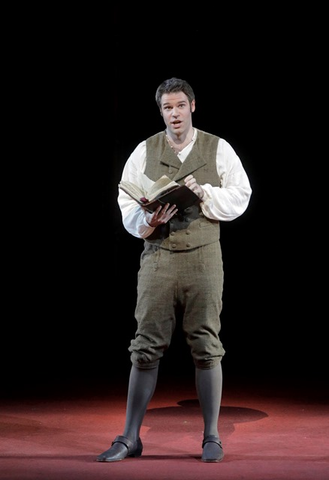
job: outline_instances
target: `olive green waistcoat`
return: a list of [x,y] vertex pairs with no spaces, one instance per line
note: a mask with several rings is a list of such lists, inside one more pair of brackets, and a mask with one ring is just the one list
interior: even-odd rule
[[[219,186],[219,179],[216,167],[216,155],[219,137],[198,130],[197,138],[191,151],[183,163],[178,158],[169,145],[164,132],[158,133],[146,140],[146,165],[145,174],[151,179],[155,181],[163,175],[167,176],[178,183],[183,184],[186,176],[192,174],[200,185],[208,183],[214,186]],[[188,250],[218,241],[220,233],[219,222],[208,219],[204,216],[198,203],[173,216],[167,224],[157,227],[151,236],[147,237],[145,241],[173,251]]]

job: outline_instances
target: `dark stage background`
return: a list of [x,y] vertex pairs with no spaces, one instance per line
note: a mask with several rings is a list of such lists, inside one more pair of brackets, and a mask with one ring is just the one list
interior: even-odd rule
[[[197,95],[193,126],[224,137],[236,149],[249,175],[253,191],[249,208],[242,217],[221,227],[225,277],[221,337],[227,352],[222,362],[226,378],[284,378],[292,381],[323,380],[327,359],[323,315],[318,312],[322,286],[316,287],[321,245],[313,219],[308,183],[314,157],[310,158],[309,138],[314,129],[314,116],[308,112],[317,89],[305,78],[305,58],[309,67],[316,67],[308,39],[302,29],[291,34],[289,18],[263,16],[263,22],[245,23],[242,11],[238,22],[234,12],[214,19],[205,14],[189,22],[187,11],[177,23],[176,13],[162,14],[152,22],[136,22],[131,11],[128,19],[123,7],[117,7],[100,22],[88,17],[88,12],[74,20],[74,15],[56,25],[45,22],[27,44],[21,43],[19,51],[21,80],[14,96],[20,115],[12,114],[15,151],[10,202],[12,209],[11,226],[6,233],[5,274],[2,350],[3,394],[24,392],[53,385],[100,382],[106,384],[127,378],[130,367],[128,347],[135,330],[134,310],[136,295],[136,279],[142,242],[124,231],[117,203],[117,187],[123,166],[129,154],[140,141],[164,128],[154,98],[156,88],[165,77],[178,76],[190,81]],[[163,375],[193,375],[193,367],[189,352],[178,327],[171,347],[161,365]]]

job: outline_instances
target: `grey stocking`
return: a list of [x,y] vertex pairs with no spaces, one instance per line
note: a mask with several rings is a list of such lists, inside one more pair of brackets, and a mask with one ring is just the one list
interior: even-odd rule
[[196,368],[196,388],[199,400],[204,421],[204,438],[210,435],[214,435],[218,436],[218,422],[222,393],[222,371],[221,362],[214,368],[205,370],[203,369]]
[[133,365],[130,374],[128,390],[125,427],[123,435],[125,436],[134,442],[139,438],[140,429],[149,403],[154,393],[157,381],[159,365],[151,369],[139,369]]

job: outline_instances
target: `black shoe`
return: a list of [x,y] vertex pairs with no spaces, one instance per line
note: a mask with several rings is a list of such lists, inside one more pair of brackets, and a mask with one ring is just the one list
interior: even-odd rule
[[210,436],[205,437],[202,444],[203,451],[201,460],[204,462],[219,462],[224,458],[224,454],[221,442],[218,436],[212,435],[208,435]]
[[103,462],[113,462],[122,460],[128,457],[140,457],[143,450],[143,446],[140,438],[135,442],[130,441],[127,437],[123,436],[117,436],[113,442],[110,448],[101,454],[97,457],[96,461]]

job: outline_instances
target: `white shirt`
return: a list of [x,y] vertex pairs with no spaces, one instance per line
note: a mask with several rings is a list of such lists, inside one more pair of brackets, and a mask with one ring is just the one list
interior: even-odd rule
[[[219,138],[216,160],[217,171],[220,181],[220,187],[215,187],[207,183],[201,186],[206,193],[200,205],[203,213],[207,218],[220,221],[231,221],[242,215],[248,206],[252,191],[248,177],[244,169],[240,159],[232,147],[226,140]],[[142,207],[128,195],[123,190],[119,189],[118,198],[119,207],[121,211],[124,228],[131,234],[138,238],[147,238],[155,229],[149,226],[145,219],[145,213]],[[146,140],[140,142],[129,157],[124,167],[122,175],[122,179],[140,185],[139,174],[144,173],[146,165]],[[192,142],[183,149],[177,156],[183,163],[190,152],[197,137],[197,129],[194,127],[194,136]]]

